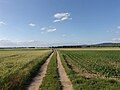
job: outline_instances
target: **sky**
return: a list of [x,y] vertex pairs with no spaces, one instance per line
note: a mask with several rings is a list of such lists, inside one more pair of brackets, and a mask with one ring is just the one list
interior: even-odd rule
[[43,46],[66,45],[87,44],[103,43],[108,42],[115,42],[119,43],[120,41],[120,0],[0,0],[0,45],[1,47],[8,46]]

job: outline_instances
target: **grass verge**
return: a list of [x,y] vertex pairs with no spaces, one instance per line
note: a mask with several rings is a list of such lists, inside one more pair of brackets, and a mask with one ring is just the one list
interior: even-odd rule
[[47,72],[44,78],[41,86],[40,85],[40,90],[61,90],[61,84],[59,78],[58,70],[57,65],[57,55],[55,51],[54,54],[50,61],[48,65]]

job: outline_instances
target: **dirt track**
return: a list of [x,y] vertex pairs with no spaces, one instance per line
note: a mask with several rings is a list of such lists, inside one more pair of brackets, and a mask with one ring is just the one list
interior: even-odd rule
[[62,86],[63,90],[73,90],[72,84],[68,77],[62,64],[61,61],[60,57],[58,52],[57,53],[58,66],[58,70],[60,78],[60,79]]
[[41,86],[43,78],[44,78],[46,73],[48,64],[49,64],[50,60],[53,55],[53,52],[48,59],[46,61],[41,67],[37,76],[34,78],[33,79],[31,83],[28,87],[28,90],[39,90],[40,85]]

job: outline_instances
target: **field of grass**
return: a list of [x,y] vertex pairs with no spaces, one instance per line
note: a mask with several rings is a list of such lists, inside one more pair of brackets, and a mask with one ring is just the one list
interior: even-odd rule
[[18,89],[25,87],[25,84],[29,83],[29,82],[34,75],[38,73],[37,72],[39,68],[39,66],[43,64],[48,57],[52,51],[50,50],[0,50],[0,90],[15,89],[20,88]]
[[120,88],[120,51],[116,51],[112,50],[113,51],[105,50],[86,50],[61,50],[60,53],[63,65],[66,70],[67,73],[73,84],[74,89],[77,90],[82,90],[80,89],[87,90],[119,90]]
[[52,57],[47,69],[47,72],[43,80],[42,84],[40,88],[40,90],[61,90],[61,85],[59,80],[59,76],[57,66],[57,56],[56,51],[53,56],[54,57]]

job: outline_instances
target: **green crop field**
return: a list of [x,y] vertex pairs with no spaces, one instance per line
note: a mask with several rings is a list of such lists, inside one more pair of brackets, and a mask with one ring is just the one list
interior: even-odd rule
[[120,88],[120,51],[108,50],[61,50],[60,53],[63,65],[66,70],[67,73],[73,84],[75,90],[82,90],[80,89],[87,90],[119,90]]
[[[71,83],[74,90],[120,90],[120,50],[113,49],[115,48],[105,49],[94,49],[96,48],[92,49],[85,48],[83,49],[60,49],[56,50],[42,49],[4,49],[6,50],[0,49],[0,90],[25,90],[29,87],[31,88],[30,85],[34,85],[34,87],[39,87],[34,90],[37,90],[63,90],[65,86],[66,81],[62,81],[60,73],[61,71],[59,70],[64,70],[65,72],[66,73],[62,73],[63,77],[66,80],[65,76],[66,74]],[[34,78],[40,75],[44,78],[42,80],[39,76],[37,82],[40,78],[42,82],[40,85],[36,82]],[[63,69],[61,69],[58,65],[59,56],[60,56],[60,60],[62,63]],[[39,70],[47,71],[42,74],[41,75],[42,71]],[[45,60],[49,60],[48,64]],[[41,68],[42,64],[44,67]],[[29,89],[33,90],[35,89]]]
[[12,89],[23,88],[25,84],[29,83],[30,79],[33,77],[36,72],[37,74],[37,70],[40,65],[45,62],[45,61],[50,54],[51,52],[51,50],[31,50],[33,51],[29,50],[0,50],[0,90],[3,89],[3,90]]

